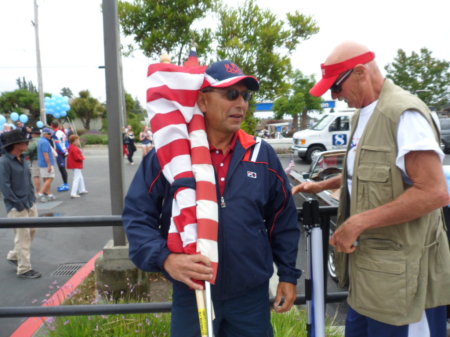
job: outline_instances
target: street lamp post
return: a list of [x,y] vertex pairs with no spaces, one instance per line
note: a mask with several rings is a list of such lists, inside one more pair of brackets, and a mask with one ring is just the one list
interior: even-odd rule
[[[124,203],[123,160],[121,129],[123,125],[122,119],[124,107],[124,95],[121,75],[122,71],[120,59],[120,47],[118,17],[117,1],[113,0],[103,0],[103,14],[104,38],[105,52],[105,67],[106,89],[108,120],[108,140],[110,179],[111,206],[113,215],[121,215]],[[126,246],[126,240],[123,227],[113,227],[113,238],[114,246]]]
[[39,28],[38,9],[37,0],[34,0],[34,20],[33,24],[35,29],[36,53],[37,65],[38,89],[39,93],[40,119],[46,126],[47,120],[46,122],[46,117],[44,101],[43,81],[42,78],[42,69],[40,51],[39,32]]

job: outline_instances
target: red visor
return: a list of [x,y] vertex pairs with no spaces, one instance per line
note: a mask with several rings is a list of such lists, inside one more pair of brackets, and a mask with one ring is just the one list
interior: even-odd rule
[[375,58],[375,54],[372,52],[367,52],[339,63],[331,64],[329,65],[321,64],[322,75],[322,79],[309,91],[311,95],[319,97],[323,95],[326,91],[330,89],[337,79],[339,75],[348,70],[352,69],[359,64],[365,64],[371,61]]

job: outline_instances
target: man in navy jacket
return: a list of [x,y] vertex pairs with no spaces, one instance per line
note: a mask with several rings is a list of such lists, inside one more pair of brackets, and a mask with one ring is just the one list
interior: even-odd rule
[[[236,65],[229,61],[220,61],[210,66],[206,72],[212,81],[211,86],[202,89],[197,102],[205,117],[206,129],[212,161],[216,174],[219,205],[219,228],[218,239],[219,263],[217,279],[211,290],[215,314],[214,327],[216,337],[254,337],[273,336],[268,291],[269,280],[273,273],[273,262],[277,265],[279,280],[274,307],[277,312],[285,312],[291,308],[296,297],[296,284],[301,272],[295,267],[300,234],[295,206],[291,194],[288,180],[276,154],[269,144],[245,133],[240,128],[248,109],[251,92],[259,89],[259,83],[254,77],[244,75]],[[172,336],[189,337],[200,336],[194,289],[202,288],[191,280],[208,280],[213,276],[209,259],[203,255],[172,254],[167,247],[167,234],[170,222],[172,199],[170,186],[163,174],[154,149],[144,159],[134,178],[127,195],[123,215],[123,221],[130,245],[130,258],[140,268],[146,271],[162,271],[173,281]]]

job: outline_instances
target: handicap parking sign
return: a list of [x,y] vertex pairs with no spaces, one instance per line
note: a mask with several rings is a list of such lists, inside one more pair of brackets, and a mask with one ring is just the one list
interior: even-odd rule
[[345,134],[336,134],[332,135],[332,144],[335,146],[343,146],[347,144],[347,135]]

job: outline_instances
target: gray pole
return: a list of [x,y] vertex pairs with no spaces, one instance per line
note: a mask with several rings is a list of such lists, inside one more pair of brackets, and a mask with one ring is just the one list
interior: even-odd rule
[[[121,215],[124,203],[123,154],[121,128],[123,125],[122,117],[124,106],[124,95],[122,83],[121,71],[119,31],[117,0],[103,0],[102,4],[103,14],[104,42],[105,64],[106,91],[107,103],[108,127],[108,138],[110,181],[111,203],[112,215]],[[126,246],[125,234],[122,227],[113,227],[113,240],[114,246]]]
[[35,30],[36,52],[37,64],[38,86],[39,95],[40,113],[40,117],[41,121],[45,124],[47,123],[45,110],[44,99],[43,85],[42,76],[42,70],[40,53],[39,32],[38,9],[37,0],[34,0],[34,26]]

